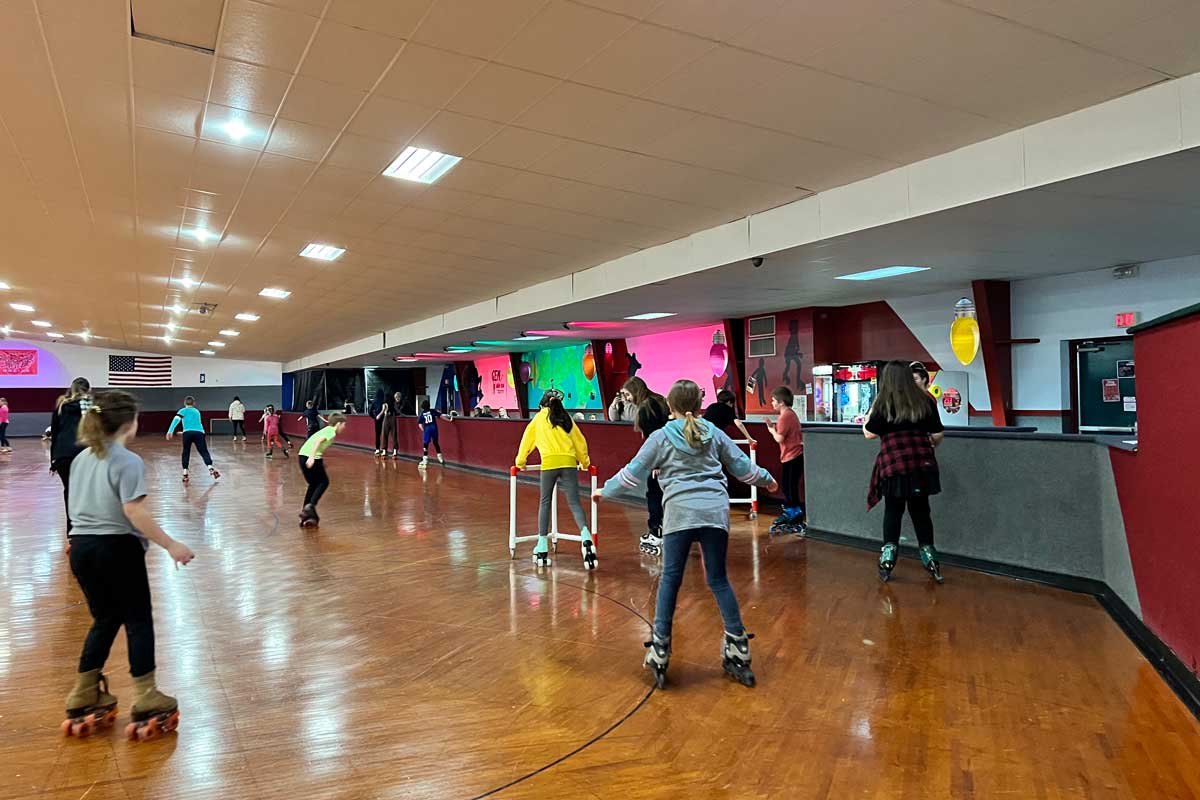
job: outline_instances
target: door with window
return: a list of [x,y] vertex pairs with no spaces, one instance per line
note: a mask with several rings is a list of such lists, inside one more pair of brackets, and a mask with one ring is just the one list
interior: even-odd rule
[[1080,432],[1114,431],[1129,432],[1134,431],[1136,420],[1136,371],[1134,361],[1132,336],[1119,338],[1081,342],[1076,349],[1078,419]]

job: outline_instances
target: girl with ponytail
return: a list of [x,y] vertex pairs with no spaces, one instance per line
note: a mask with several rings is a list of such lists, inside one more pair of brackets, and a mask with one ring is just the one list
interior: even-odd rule
[[645,643],[648,648],[643,665],[654,669],[656,684],[661,688],[665,681],[676,601],[692,544],[698,542],[702,550],[708,585],[715,597],[724,623],[723,660],[724,671],[748,687],[754,685],[754,676],[750,668],[749,639],[742,622],[737,600],[726,574],[726,557],[729,535],[729,498],[725,469],[742,482],[777,491],[778,485],[766,470],[755,466],[728,436],[701,418],[702,395],[698,384],[682,379],[673,385],[666,399],[672,418],[664,427],[649,435],[637,455],[596,493],[595,499],[611,498],[622,492],[639,491],[656,471],[662,487],[664,508],[663,531],[663,569],[658,589],[652,641]]
[[177,564],[188,564],[195,556],[189,548],[168,535],[152,517],[146,499],[144,462],[125,446],[136,435],[138,406],[134,397],[123,390],[96,393],[78,428],[79,442],[87,448],[72,461],[69,513],[74,523],[69,561],[94,621],[84,641],[74,688],[67,699],[63,731],[69,735],[88,736],[96,727],[110,725],[115,720],[117,698],[110,693],[102,671],[112,645],[122,626],[126,629],[130,666],[135,696],[131,711],[132,722],[126,733],[132,738],[145,739],[174,729],[179,719],[177,701],[156,689],[153,617],[145,557],[150,541],[164,548]]
[[[86,378],[78,377],[72,382],[68,391],[57,400],[50,427],[50,472],[57,474],[63,485],[64,508],[69,506],[70,469],[72,461],[85,447],[77,443],[78,429],[82,418],[90,406],[90,383]],[[72,524],[68,508],[67,515],[67,552],[69,553]]]

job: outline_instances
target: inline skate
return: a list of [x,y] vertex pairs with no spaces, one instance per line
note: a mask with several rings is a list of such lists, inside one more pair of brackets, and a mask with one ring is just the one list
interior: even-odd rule
[[661,689],[665,688],[666,682],[666,674],[670,657],[670,638],[663,638],[654,633],[651,640],[643,643],[647,649],[642,667],[652,669],[656,688]]
[[885,582],[889,581],[897,559],[898,549],[898,545],[891,543],[885,543],[881,549],[878,564],[878,571],[880,579]]
[[552,560],[550,556],[548,537],[543,535],[539,537],[534,549],[532,557],[533,563],[538,567],[548,567],[552,564]]
[[189,473],[187,469],[183,469],[182,474],[182,482],[186,485],[189,481]]
[[663,539],[662,537],[661,528],[654,528],[649,530],[639,538],[639,548],[641,552],[657,558],[662,556]]
[[110,727],[117,717],[117,698],[108,692],[107,680],[100,669],[78,673],[75,687],[67,699],[66,718],[60,726],[64,735],[86,738],[98,729]]
[[137,699],[131,709],[131,723],[127,725],[125,731],[127,738],[133,741],[147,741],[175,730],[178,726],[180,716],[176,699],[159,691],[155,685],[155,672],[151,671],[145,675],[134,678],[134,687]]
[[210,465],[208,469],[210,476],[214,481],[220,479],[220,472]]
[[747,687],[754,687],[756,683],[755,675],[751,670],[751,660],[748,641],[753,638],[753,634],[744,633],[736,636],[726,631],[724,637],[722,660],[724,670],[727,675]]
[[319,516],[316,511],[315,507],[311,505],[305,505],[299,514],[299,525],[303,528],[315,527],[319,526]]
[[932,545],[924,545],[919,548],[920,559],[923,565],[937,583],[940,584],[944,582],[944,578],[940,572],[940,566],[935,549]]
[[590,570],[596,569],[598,565],[598,559],[593,538],[587,527],[581,528],[581,550],[584,562],[585,569]]
[[804,519],[805,515],[803,507],[785,507],[782,514],[770,525],[769,532],[773,534],[786,533],[797,533],[803,535],[807,529]]

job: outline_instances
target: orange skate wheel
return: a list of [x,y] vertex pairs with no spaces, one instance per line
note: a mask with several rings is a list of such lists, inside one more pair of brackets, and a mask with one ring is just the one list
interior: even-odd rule
[[61,729],[63,734],[67,736],[71,735],[72,720],[66,718],[61,725]]

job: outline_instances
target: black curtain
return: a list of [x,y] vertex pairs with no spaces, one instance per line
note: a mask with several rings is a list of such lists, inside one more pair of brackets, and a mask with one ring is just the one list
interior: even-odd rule
[[357,413],[363,413],[365,406],[366,394],[364,373],[361,369],[316,369],[295,373],[293,408],[302,409],[307,400],[313,400],[319,410],[342,410],[347,401],[352,402]]
[[293,394],[292,408],[296,410],[302,410],[308,400],[313,400],[318,409],[325,409],[325,395],[324,370],[307,370],[300,372],[294,373]]
[[392,404],[395,393],[399,392],[402,396],[402,401],[399,412],[411,415],[415,413],[414,402],[415,393],[414,380],[414,370],[408,368],[376,369],[368,370],[366,374],[366,390],[374,408],[375,403],[385,400]]

